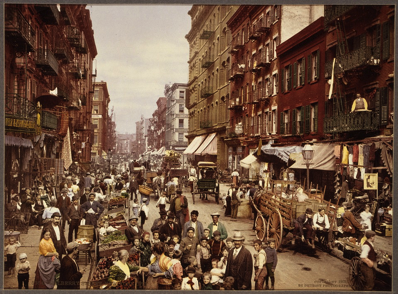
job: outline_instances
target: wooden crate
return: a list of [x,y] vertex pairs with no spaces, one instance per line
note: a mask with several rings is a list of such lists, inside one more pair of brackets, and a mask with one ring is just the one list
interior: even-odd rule
[[133,244],[126,244],[128,245],[117,247],[113,247],[109,249],[101,251],[100,250],[98,251],[99,257],[108,257],[113,255],[111,254],[115,251],[119,252],[120,250],[124,249],[128,251],[131,249],[132,245]]

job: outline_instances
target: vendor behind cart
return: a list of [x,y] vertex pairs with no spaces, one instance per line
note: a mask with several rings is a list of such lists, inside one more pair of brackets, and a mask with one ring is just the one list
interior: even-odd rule
[[97,220],[104,210],[104,207],[97,201],[95,201],[95,193],[90,193],[89,196],[89,201],[85,202],[82,206],[81,204],[81,210],[84,216],[86,221],[85,222],[86,225],[93,225],[95,229],[97,226]]

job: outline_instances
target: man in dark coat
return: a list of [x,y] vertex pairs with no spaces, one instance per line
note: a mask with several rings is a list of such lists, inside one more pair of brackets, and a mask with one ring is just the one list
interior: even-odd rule
[[61,264],[60,275],[58,284],[56,289],[80,289],[80,280],[87,268],[80,270],[79,269],[75,259],[78,254],[78,250],[79,244],[75,242],[71,242],[67,244],[67,255],[62,259]]
[[[295,241],[298,231],[300,232],[300,235],[303,242],[307,240],[309,246],[313,248],[315,248],[314,242],[313,223],[313,212],[311,208],[307,208],[305,212],[305,214],[300,215],[294,222],[295,227],[293,231],[293,236],[292,245],[294,245]],[[306,233],[304,237],[304,234],[304,228],[306,228]]]
[[159,231],[162,226],[167,223],[167,212],[163,210],[159,212],[160,214],[160,218],[156,219],[153,223],[152,228],[151,226],[151,230],[152,234],[155,230]]
[[66,239],[65,238],[64,231],[60,225],[60,220],[61,216],[58,212],[54,212],[52,215],[52,222],[50,222],[46,223],[46,227],[45,225],[43,229],[47,228],[49,229],[51,234],[51,238],[54,244],[54,246],[56,250],[59,255],[59,259],[62,260],[62,255],[66,253],[65,249],[67,245]]
[[84,216],[86,221],[85,224],[88,225],[93,225],[95,229],[97,226],[97,221],[100,216],[104,210],[104,208],[98,201],[94,201],[95,197],[95,193],[90,193],[89,196],[89,201],[85,202],[82,206],[81,204],[81,210],[82,216]]
[[177,193],[176,197],[171,200],[169,208],[170,212],[172,212],[175,216],[181,228],[184,226],[185,222],[185,217],[188,212],[188,202],[186,196],[182,195],[182,190],[179,189],[175,192]]
[[160,236],[160,240],[163,242],[167,241],[168,237],[171,239],[172,239],[173,235],[178,235],[181,240],[181,229],[178,223],[174,222],[175,215],[171,212],[170,212],[167,218],[168,218],[168,222],[160,228],[159,234]]
[[72,242],[73,238],[73,230],[75,234],[75,239],[77,239],[78,228],[80,224],[81,218],[82,220],[81,213],[81,209],[79,203],[78,205],[78,200],[77,196],[73,196],[72,199],[72,204],[68,207],[67,214],[69,224],[68,241],[68,242]]
[[80,205],[82,205],[89,200],[90,188],[84,188],[84,194],[82,194],[82,196],[80,198]]
[[136,216],[134,216],[130,218],[129,223],[129,227],[125,229],[125,234],[129,242],[129,243],[134,244],[134,238],[138,236],[140,239],[141,237],[143,232],[144,232],[142,228],[137,225],[138,217]]
[[65,228],[65,224],[68,219],[67,214],[68,207],[69,207],[71,203],[71,199],[67,196],[68,190],[67,188],[63,188],[61,191],[61,196],[58,197],[56,207],[60,210],[62,218],[61,221],[61,226],[63,231]]
[[242,235],[240,231],[234,233],[233,240],[236,248],[230,250],[229,252],[226,270],[225,277],[232,276],[234,279],[234,290],[251,290],[251,281],[252,277],[253,265],[252,256],[249,250],[245,248],[242,244],[245,239]]

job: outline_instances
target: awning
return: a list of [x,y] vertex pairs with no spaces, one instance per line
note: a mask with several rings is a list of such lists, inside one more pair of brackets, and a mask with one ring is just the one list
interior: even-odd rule
[[174,147],[174,150],[179,151],[183,151],[188,147]]
[[272,155],[276,156],[282,160],[287,163],[289,159],[290,154],[293,153],[301,153],[303,148],[304,147],[298,146],[287,146],[277,147],[273,147],[269,144],[265,145],[264,144],[261,148],[262,152],[267,155]]
[[205,139],[207,135],[202,135],[194,138],[194,139],[185,150],[183,153],[184,154],[189,154],[187,155],[193,154],[198,149],[201,144]]
[[54,107],[63,103],[64,103],[64,100],[60,97],[51,93],[46,93],[36,98],[36,102],[40,102],[43,108],[54,108]]
[[[334,144],[321,144],[313,145],[314,153],[314,157],[311,163],[310,168],[312,170],[317,170],[334,171],[335,169]],[[301,154],[297,157],[297,161],[289,168],[298,169],[307,169],[305,162]]]
[[33,145],[31,140],[18,137],[11,136],[5,135],[5,146],[13,146],[29,148],[33,148]]
[[[213,140],[216,136],[216,133],[212,133],[207,137],[196,151],[194,154],[197,155],[203,155],[208,154],[213,155],[217,155],[217,139],[215,149],[214,151],[214,146],[210,146]],[[208,148],[209,147],[211,148]]]
[[250,154],[249,155],[240,161],[240,165],[244,168],[248,169],[252,166],[250,165],[257,163],[259,166],[259,162],[258,164],[257,159],[254,155]]

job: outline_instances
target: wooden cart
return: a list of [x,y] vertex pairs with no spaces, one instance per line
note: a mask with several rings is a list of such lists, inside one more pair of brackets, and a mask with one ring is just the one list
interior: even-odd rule
[[262,241],[271,238],[275,239],[275,246],[277,250],[282,242],[283,237],[285,237],[289,231],[294,230],[294,220],[300,215],[304,213],[306,208],[312,208],[315,213],[317,211],[319,206],[324,207],[327,215],[328,215],[331,226],[327,240],[320,240],[326,248],[328,248],[327,243],[332,242],[337,206],[330,203],[330,201],[326,201],[322,199],[309,198],[308,201],[302,202],[297,201],[294,196],[290,199],[286,199],[282,197],[283,189],[290,185],[296,184],[295,182],[285,181],[281,181],[271,181],[271,189],[266,191],[260,190],[256,193],[260,193],[259,198],[253,205],[258,213],[256,220],[256,237]]
[[214,162],[198,162],[197,166],[198,168],[198,180],[196,185],[197,189],[192,192],[193,202],[195,204],[195,194],[200,194],[202,199],[207,199],[207,195],[214,196],[217,204],[219,204],[219,192],[217,166]]

